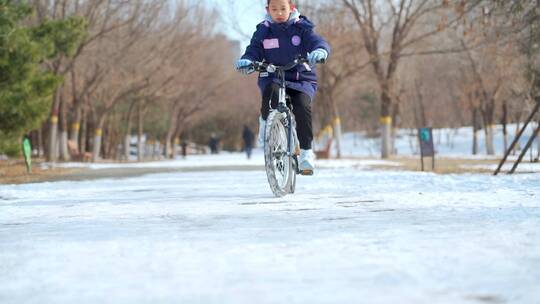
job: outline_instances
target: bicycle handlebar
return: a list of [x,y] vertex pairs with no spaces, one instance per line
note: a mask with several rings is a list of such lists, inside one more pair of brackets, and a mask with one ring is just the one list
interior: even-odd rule
[[[272,73],[273,73],[277,71],[286,71],[290,70],[296,66],[296,65],[309,63],[308,59],[300,57],[299,57],[290,63],[283,66],[277,66],[273,64],[264,62],[259,62],[257,61],[253,62],[252,66],[254,67],[255,71],[261,72],[262,71],[266,71]],[[320,64],[325,64],[326,60],[324,58],[323,60],[316,62]]]

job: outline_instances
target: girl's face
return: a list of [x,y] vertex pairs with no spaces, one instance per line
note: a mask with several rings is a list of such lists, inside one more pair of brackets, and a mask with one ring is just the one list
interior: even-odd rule
[[271,0],[267,8],[267,11],[274,21],[278,23],[282,23],[286,22],[289,18],[290,14],[292,10],[290,2],[290,0]]

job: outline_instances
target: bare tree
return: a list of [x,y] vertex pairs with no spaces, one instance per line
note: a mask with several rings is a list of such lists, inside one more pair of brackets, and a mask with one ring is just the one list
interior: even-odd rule
[[347,22],[346,11],[341,8],[334,5],[324,5],[320,6],[313,6],[306,8],[311,16],[315,16],[316,21],[319,25],[316,31],[327,40],[333,49],[331,59],[324,65],[319,66],[319,85],[318,92],[319,96],[316,106],[324,108],[323,112],[319,110],[322,126],[331,125],[333,128],[337,158],[341,158],[341,138],[342,128],[340,106],[341,96],[345,87],[350,85],[349,81],[361,72],[368,66],[367,61],[367,54],[355,50],[363,49],[363,45],[356,39],[352,24]]
[[[73,68],[75,63],[86,48],[94,43],[102,37],[107,34],[125,26],[134,21],[124,16],[136,16],[128,12],[135,10],[139,10],[144,8],[142,1],[135,1],[129,2],[125,1],[83,0],[75,0],[71,1],[63,0],[55,0],[51,1],[41,0],[34,0],[31,2],[37,13],[37,18],[36,22],[42,22],[46,19],[64,19],[70,16],[79,16],[84,17],[87,22],[89,33],[76,51],[73,57],[60,56],[51,61],[46,62],[46,66],[57,75],[67,75]],[[49,138],[48,160],[55,161],[57,158],[58,140],[58,120],[62,98],[64,86],[59,86],[55,94],[51,111]],[[67,118],[63,116],[62,121],[63,121],[60,138],[67,139]],[[63,159],[67,159],[66,148],[67,140],[63,140],[61,150]]]
[[[450,1],[410,0],[389,1],[359,0],[342,0],[343,4],[349,9],[360,30],[360,35],[366,50],[370,57],[370,63],[379,85],[381,104],[381,112],[380,119],[382,136],[381,157],[386,158],[390,155],[391,119],[391,107],[396,95],[396,72],[401,58],[415,53],[404,53],[409,48],[420,42],[440,33],[442,29],[455,25],[475,3],[471,0],[468,9],[466,1],[456,1],[457,13],[450,19],[444,20],[443,26],[435,24],[430,28],[418,32],[414,30],[415,26],[439,11],[447,9]],[[382,39],[386,38],[387,30],[389,35],[388,48],[384,47]],[[441,51],[421,51],[422,54],[436,53]]]

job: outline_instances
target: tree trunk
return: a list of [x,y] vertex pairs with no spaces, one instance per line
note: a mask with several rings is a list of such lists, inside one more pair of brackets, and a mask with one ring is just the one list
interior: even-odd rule
[[93,150],[92,161],[95,162],[99,160],[99,157],[101,150],[102,139],[104,122],[105,122],[106,115],[103,115],[99,120],[95,128],[93,146]]
[[131,138],[131,134],[129,133],[127,133],[124,138],[124,159],[125,161],[129,161],[130,152]]
[[59,140],[60,156],[61,155],[60,159],[64,161],[69,161],[70,159],[69,151],[68,151],[67,147],[68,137],[68,133],[66,130],[62,130],[60,133]]
[[390,115],[391,99],[388,90],[383,90],[381,97],[382,102],[380,122],[381,126],[381,158],[385,159],[389,157],[391,153],[391,140],[392,118]]
[[61,97],[60,116],[60,142],[59,140],[60,156],[61,160],[65,161],[69,161],[70,160],[70,156],[69,154],[67,140],[68,142],[68,128],[67,109],[66,111],[67,105],[67,101],[62,98]]
[[333,111],[333,115],[334,117],[332,121],[333,121],[333,134],[335,141],[335,149],[336,153],[335,157],[338,159],[342,158],[341,157],[341,150],[342,128],[341,119],[340,117],[339,110],[335,101],[332,97],[331,102]]
[[56,162],[58,157],[57,143],[58,131],[58,122],[60,95],[61,87],[56,89],[53,99],[54,98],[51,116],[50,120],[49,135],[49,144],[47,160],[51,162]]
[[485,133],[486,139],[485,137],[486,145],[486,151],[488,155],[493,155],[495,154],[493,142],[494,142],[493,132],[493,128],[494,129],[492,124],[489,124],[485,126]]
[[503,153],[507,153],[506,152],[508,148],[508,141],[507,122],[508,114],[507,101],[505,100],[503,101],[502,110],[502,122],[501,120],[503,131],[503,149],[504,149]]
[[136,102],[132,102],[130,106],[128,114],[128,118],[124,140],[124,160],[129,161],[130,152],[131,138],[131,126],[134,113],[134,108],[136,104]]
[[478,137],[477,139],[478,127],[479,124],[478,119],[478,110],[475,106],[473,109],[472,117],[473,133],[473,142],[472,153],[473,155],[477,155],[478,153]]
[[72,120],[71,129],[70,140],[80,149],[79,140],[80,124],[81,120],[82,104],[81,100],[78,100],[76,92],[75,71],[74,69],[71,71],[72,87],[73,112],[74,113],[73,122]]
[[81,126],[82,112],[82,106],[80,103],[76,103],[74,107],[74,116],[73,121],[71,125],[71,129],[70,140],[74,142],[79,148],[81,150],[79,143],[80,130]]
[[102,129],[102,158],[105,159],[110,159],[111,157],[111,146],[110,148],[111,142],[111,120],[112,120],[114,116],[112,115],[108,115],[109,118],[107,120]]
[[397,154],[397,150],[395,145],[397,133],[397,131],[399,127],[398,123],[399,121],[400,110],[399,103],[395,102],[392,107],[392,119],[391,140],[391,153],[393,154]]
[[[175,144],[178,145],[182,145],[183,141],[187,140],[183,134],[186,127],[185,123],[182,117],[179,117],[176,129],[173,137],[175,140]],[[178,155],[179,152],[175,152],[175,155]],[[176,151],[174,148],[172,149],[175,151]],[[177,149],[179,149],[178,146]]]
[[111,129],[110,130],[111,135],[110,140],[110,155],[111,159],[118,160],[122,157],[120,156],[123,155],[123,151],[121,149],[121,144],[123,140],[122,134],[118,131],[119,129],[121,117],[121,113],[117,113],[119,114],[115,114],[114,121],[114,123],[110,125]]
[[335,158],[340,159],[341,159],[342,155],[341,150],[342,128],[342,126],[341,119],[338,115],[334,120],[333,130],[334,134],[333,134],[335,141],[335,149],[336,153]]
[[44,155],[43,140],[43,128],[39,128],[37,132],[37,139],[38,143],[37,147],[38,151],[37,155],[38,157],[42,157]]
[[418,111],[418,118],[417,118],[416,114],[414,119],[418,119],[417,127],[417,128],[428,127],[427,123],[427,119],[425,111],[425,108],[423,100],[422,85],[418,80],[415,80],[415,86],[417,95]]
[[103,143],[103,147],[104,159],[115,159],[116,141],[116,134],[115,130],[116,122],[116,113],[113,109],[107,116],[108,118],[104,128],[104,134],[102,139]]
[[489,155],[495,155],[494,144],[493,128],[494,120],[494,116],[495,102],[493,98],[486,101],[486,104],[483,113],[483,118],[485,129],[485,135],[486,153]]
[[32,131],[31,131],[29,135],[31,146],[31,155],[32,157],[36,157],[38,156],[36,152],[39,150],[37,149],[38,143],[38,131],[36,130]]
[[71,126],[71,129],[70,140],[76,144],[78,147],[79,145],[79,137],[80,129],[81,113],[80,109],[78,110],[76,110],[74,120]]
[[143,102],[140,102],[138,108],[138,114],[137,135],[137,159],[139,162],[142,161],[143,157],[143,146],[142,142],[143,128],[143,116],[142,118],[143,113],[142,109],[143,105]]
[[165,141],[165,157],[168,158],[174,158],[174,151],[172,147],[173,145],[173,137],[177,128],[178,121],[179,107],[175,105],[169,116],[169,125],[166,136]]
[[80,152],[83,153],[87,151],[87,143],[86,145],[87,139],[87,131],[88,127],[87,126],[87,121],[86,112],[83,108],[83,110],[81,113],[81,126],[79,148]]

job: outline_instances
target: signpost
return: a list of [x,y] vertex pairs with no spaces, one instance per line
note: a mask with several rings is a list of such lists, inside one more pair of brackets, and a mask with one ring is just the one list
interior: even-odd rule
[[424,172],[424,164],[423,157],[432,157],[432,171],[435,167],[435,152],[432,133],[432,128],[419,128],[418,131],[418,136],[420,145],[421,163],[421,167]]
[[31,161],[32,151],[31,144],[30,140],[28,136],[24,136],[22,143],[22,148],[26,166],[27,168],[27,172],[30,173],[32,172],[32,166]]

